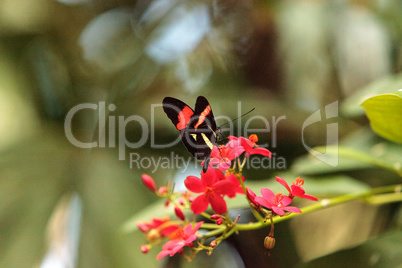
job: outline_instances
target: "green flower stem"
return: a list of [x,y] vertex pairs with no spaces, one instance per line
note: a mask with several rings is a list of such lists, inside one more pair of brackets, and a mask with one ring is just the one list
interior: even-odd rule
[[237,176],[238,179],[242,188],[246,199],[254,216],[258,221],[263,222],[264,220],[262,216],[251,206],[247,195],[247,190],[244,183],[241,178],[242,176],[241,170]]
[[395,202],[402,202],[402,194],[398,193],[391,193],[387,194],[383,194],[375,196],[369,197],[365,200],[369,203],[375,205],[380,205]]
[[[401,198],[402,184],[397,184],[399,185],[394,185],[382,187],[374,188],[369,191],[354,194],[350,194],[330,199],[324,199],[312,205],[302,208],[302,214],[296,213],[292,213],[287,216],[277,216],[273,217],[273,223],[277,223],[283,221],[296,217],[301,216],[301,215],[337,205],[355,200],[362,199],[369,199],[375,197],[375,195],[379,195],[387,193],[393,193],[398,195],[398,199],[394,196],[388,199],[389,202],[394,202]],[[233,229],[240,230],[252,230],[261,228],[269,225],[272,223],[270,221],[266,222],[262,221],[245,224],[236,224]],[[213,224],[216,227],[209,226],[203,223],[202,228],[205,225],[210,228],[215,230],[208,233],[208,236],[214,236],[223,232],[225,227],[215,228],[218,226]],[[383,205],[386,202],[382,202]]]
[[380,158],[371,156],[367,153],[352,149],[344,147],[336,147],[330,146],[328,147],[316,147],[315,150],[320,151],[324,151],[330,154],[338,154],[339,156],[355,160],[382,168],[389,170],[396,173],[402,177],[402,164],[399,162],[391,162],[385,161]]
[[199,215],[201,215],[210,220],[211,220],[210,215],[207,213],[203,212]]

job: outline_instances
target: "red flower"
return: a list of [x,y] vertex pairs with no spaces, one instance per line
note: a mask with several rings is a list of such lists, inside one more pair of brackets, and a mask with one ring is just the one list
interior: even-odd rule
[[300,178],[301,177],[296,178],[296,182],[293,182],[291,186],[291,189],[285,180],[277,176],[276,179],[276,180],[284,186],[286,187],[286,188],[289,192],[289,198],[292,198],[296,196],[299,197],[312,200],[314,201],[318,201],[319,200],[315,197],[314,196],[305,194],[305,190],[300,186],[304,184],[304,180]]
[[214,146],[211,152],[210,160],[209,165],[214,167],[216,164],[218,169],[223,172],[230,168],[231,164],[231,161],[238,157],[239,156],[244,152],[244,148],[242,146],[241,147],[239,142],[232,140],[234,141],[229,141],[226,145]]
[[154,192],[156,191],[156,186],[154,180],[149,175],[145,174],[142,175],[142,180],[145,186],[149,189]]
[[292,201],[292,199],[279,193],[276,196],[270,189],[266,188],[262,188],[261,193],[263,197],[256,196],[255,199],[256,202],[265,207],[272,210],[275,214],[281,215],[281,216],[285,214],[285,211],[288,211],[297,213],[301,213],[301,210],[299,208],[295,207],[288,206]]
[[[231,189],[234,190],[226,195],[230,198],[234,198],[236,195],[237,194],[244,194],[243,188],[242,187],[236,175],[231,173],[226,173],[225,178],[227,180],[231,181],[233,185]],[[244,181],[245,179],[243,175],[241,178],[244,183]]]
[[171,222],[169,217],[165,217],[161,218],[154,218],[149,222],[139,222],[137,223],[137,227],[144,233],[149,241],[153,241],[161,237],[163,237],[167,236],[173,232],[180,228],[177,224],[174,224]]
[[178,252],[181,253],[183,252],[183,248],[184,246],[188,246],[193,247],[193,242],[197,237],[196,233],[197,231],[203,223],[203,221],[201,221],[194,226],[194,228],[192,228],[192,224],[188,224],[186,227],[177,229],[170,237],[171,240],[165,244],[162,248],[163,250],[157,255],[156,259],[158,260],[168,255],[172,256]]
[[243,147],[245,152],[245,156],[248,157],[254,154],[258,154],[271,158],[272,154],[268,149],[265,148],[261,148],[255,143],[258,142],[258,138],[256,134],[251,134],[248,139],[244,137],[239,137],[239,138],[232,136],[227,137],[232,141],[239,141],[241,146]]
[[203,212],[207,209],[209,204],[216,213],[221,214],[227,211],[227,207],[222,195],[231,195],[235,190],[234,188],[235,186],[231,180],[220,180],[219,176],[224,176],[221,172],[210,167],[205,173],[201,173],[201,180],[195,176],[191,176],[187,177],[185,181],[185,185],[187,189],[195,193],[203,193],[195,198],[191,205],[191,209],[195,214],[199,214]]

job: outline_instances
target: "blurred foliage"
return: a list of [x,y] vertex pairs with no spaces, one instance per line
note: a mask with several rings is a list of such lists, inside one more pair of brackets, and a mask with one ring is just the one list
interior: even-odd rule
[[[384,139],[400,134],[400,101],[386,114],[373,114],[374,118],[394,130],[378,126],[368,113],[372,126],[380,135],[373,134],[360,103],[376,95],[396,92],[401,88],[402,54],[402,7],[397,0],[369,1],[269,1],[197,0],[193,1],[165,0],[35,0],[0,0],[0,221],[0,267],[38,267],[54,248],[52,243],[66,233],[79,239],[77,255],[71,253],[78,267],[156,267],[182,261],[176,260],[155,262],[158,248],[145,255],[138,250],[145,239],[139,232],[122,233],[122,226],[134,217],[160,214],[159,202],[148,207],[156,198],[140,184],[141,173],[153,173],[154,167],[139,169],[130,165],[130,153],[137,153],[144,157],[169,157],[172,152],[182,156],[189,156],[180,143],[169,149],[152,149],[151,141],[161,144],[177,139],[177,133],[159,106],[164,96],[174,96],[191,105],[199,94],[206,96],[210,102],[219,125],[228,122],[223,116],[234,118],[255,107],[254,117],[246,117],[234,122],[234,134],[245,136],[244,127],[267,130],[259,134],[260,142],[286,161],[283,169],[273,162],[268,169],[246,170],[245,174],[252,188],[271,186],[274,174],[290,181],[301,175],[306,181],[308,192],[324,198],[400,182],[401,178],[395,173],[358,160],[340,157],[338,167],[329,166],[308,155],[301,138],[310,148],[326,144],[325,121],[317,122],[303,129],[303,123],[314,112],[339,99],[341,116],[337,117],[340,145],[401,166],[402,145]],[[224,260],[240,267],[282,267],[305,263],[308,267],[351,264],[362,268],[369,264],[392,267],[402,250],[395,243],[401,223],[399,203],[379,207],[352,203],[297,218],[277,226],[277,245],[270,258],[263,254],[262,243],[267,229],[233,236],[214,256],[202,258],[195,265],[200,267],[218,265]],[[66,137],[64,123],[66,115],[76,104],[105,102],[105,126],[99,125],[100,111],[88,110],[77,112],[72,121],[72,133],[80,142],[106,141],[106,146],[89,150],[76,147]],[[127,123],[124,134],[118,127],[119,116],[126,118],[136,114],[150,124],[147,142],[141,149],[125,148],[125,161],[120,160],[119,138],[125,137],[132,142],[139,141],[145,129],[136,123]],[[152,175],[160,186],[174,178],[178,187],[188,173],[174,167],[156,170]],[[252,219],[241,210],[245,201],[240,198],[229,205],[246,220]],[[75,208],[65,196],[77,196],[82,209]],[[71,213],[74,217],[56,217]],[[200,169],[192,168],[192,175]],[[396,117],[392,122],[389,113]]]

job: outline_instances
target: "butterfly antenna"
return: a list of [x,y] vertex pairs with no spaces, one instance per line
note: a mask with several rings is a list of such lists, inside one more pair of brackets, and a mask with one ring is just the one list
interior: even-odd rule
[[[231,120],[231,122],[233,122],[241,118],[242,117],[247,115],[255,110],[255,108],[252,109],[244,114],[236,118]],[[228,122],[224,124],[219,127],[220,128],[225,125],[230,123]]]
[[[233,122],[247,115],[255,110],[255,108],[252,109],[244,114],[236,118],[231,120],[231,122]],[[227,124],[229,124],[229,122],[228,122],[220,126],[219,127],[219,131],[218,129],[217,133],[220,134],[223,139],[227,139],[228,138],[224,136],[220,131],[220,130],[222,127],[223,126]]]

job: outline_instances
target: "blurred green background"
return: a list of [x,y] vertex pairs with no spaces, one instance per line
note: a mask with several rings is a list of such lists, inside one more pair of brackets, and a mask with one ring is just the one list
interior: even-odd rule
[[[335,101],[339,101],[338,127],[340,144],[360,150],[385,161],[401,162],[402,146],[383,139],[371,131],[361,103],[367,96],[395,92],[402,87],[402,6],[399,0],[345,1],[250,1],[215,0],[197,1],[163,0],[0,0],[0,267],[177,267],[180,263],[185,267],[291,267],[299,265],[310,267],[395,267],[401,264],[401,211],[398,203],[376,207],[356,202],[307,215],[276,226],[277,245],[268,258],[261,243],[269,230],[240,234],[218,248],[212,257],[201,254],[191,265],[178,259],[155,261],[158,248],[144,256],[139,249],[146,239],[138,231],[122,232],[122,226],[156,199],[140,182],[141,173],[151,174],[160,186],[175,178],[178,183],[186,177],[175,168],[153,170],[130,167],[129,154],[136,153],[143,157],[170,157],[171,150],[184,157],[190,157],[181,143],[166,149],[151,149],[151,134],[158,144],[174,140],[179,135],[159,106],[165,96],[177,97],[193,107],[197,96],[202,95],[208,99],[216,116],[238,117],[240,101],[242,114],[255,107],[252,115],[265,117],[272,125],[272,118],[287,117],[277,124],[277,130],[259,134],[260,144],[268,143],[268,149],[285,159],[285,166],[245,171],[246,179],[262,185],[271,185],[269,179],[281,174],[289,183],[300,175],[305,179],[308,192],[321,198],[365,190],[371,187],[401,182],[400,177],[394,173],[340,157],[338,167],[331,167],[308,157],[302,142],[302,123],[314,112]],[[105,114],[116,119],[115,127],[106,121],[106,136],[99,135],[98,111],[88,109],[77,112],[72,121],[72,133],[81,142],[107,140],[105,148],[82,149],[71,144],[65,134],[64,123],[67,112],[80,103],[115,104],[116,109]],[[126,117],[140,115],[149,125],[147,142],[139,149],[125,148],[125,160],[119,160],[119,148],[108,146],[109,137],[118,145],[118,116]],[[304,129],[304,140],[309,147],[326,145],[325,122],[317,122]],[[137,122],[127,123],[124,135],[131,142],[139,141],[144,130]],[[266,128],[262,120],[252,120],[248,127],[258,129]],[[241,212],[244,222],[251,218],[242,210],[234,210],[234,216]],[[199,175],[199,169],[193,169],[191,175]],[[241,205],[233,204],[232,208],[241,209]],[[244,127],[247,117],[240,122]],[[219,125],[227,121],[217,120]]]

